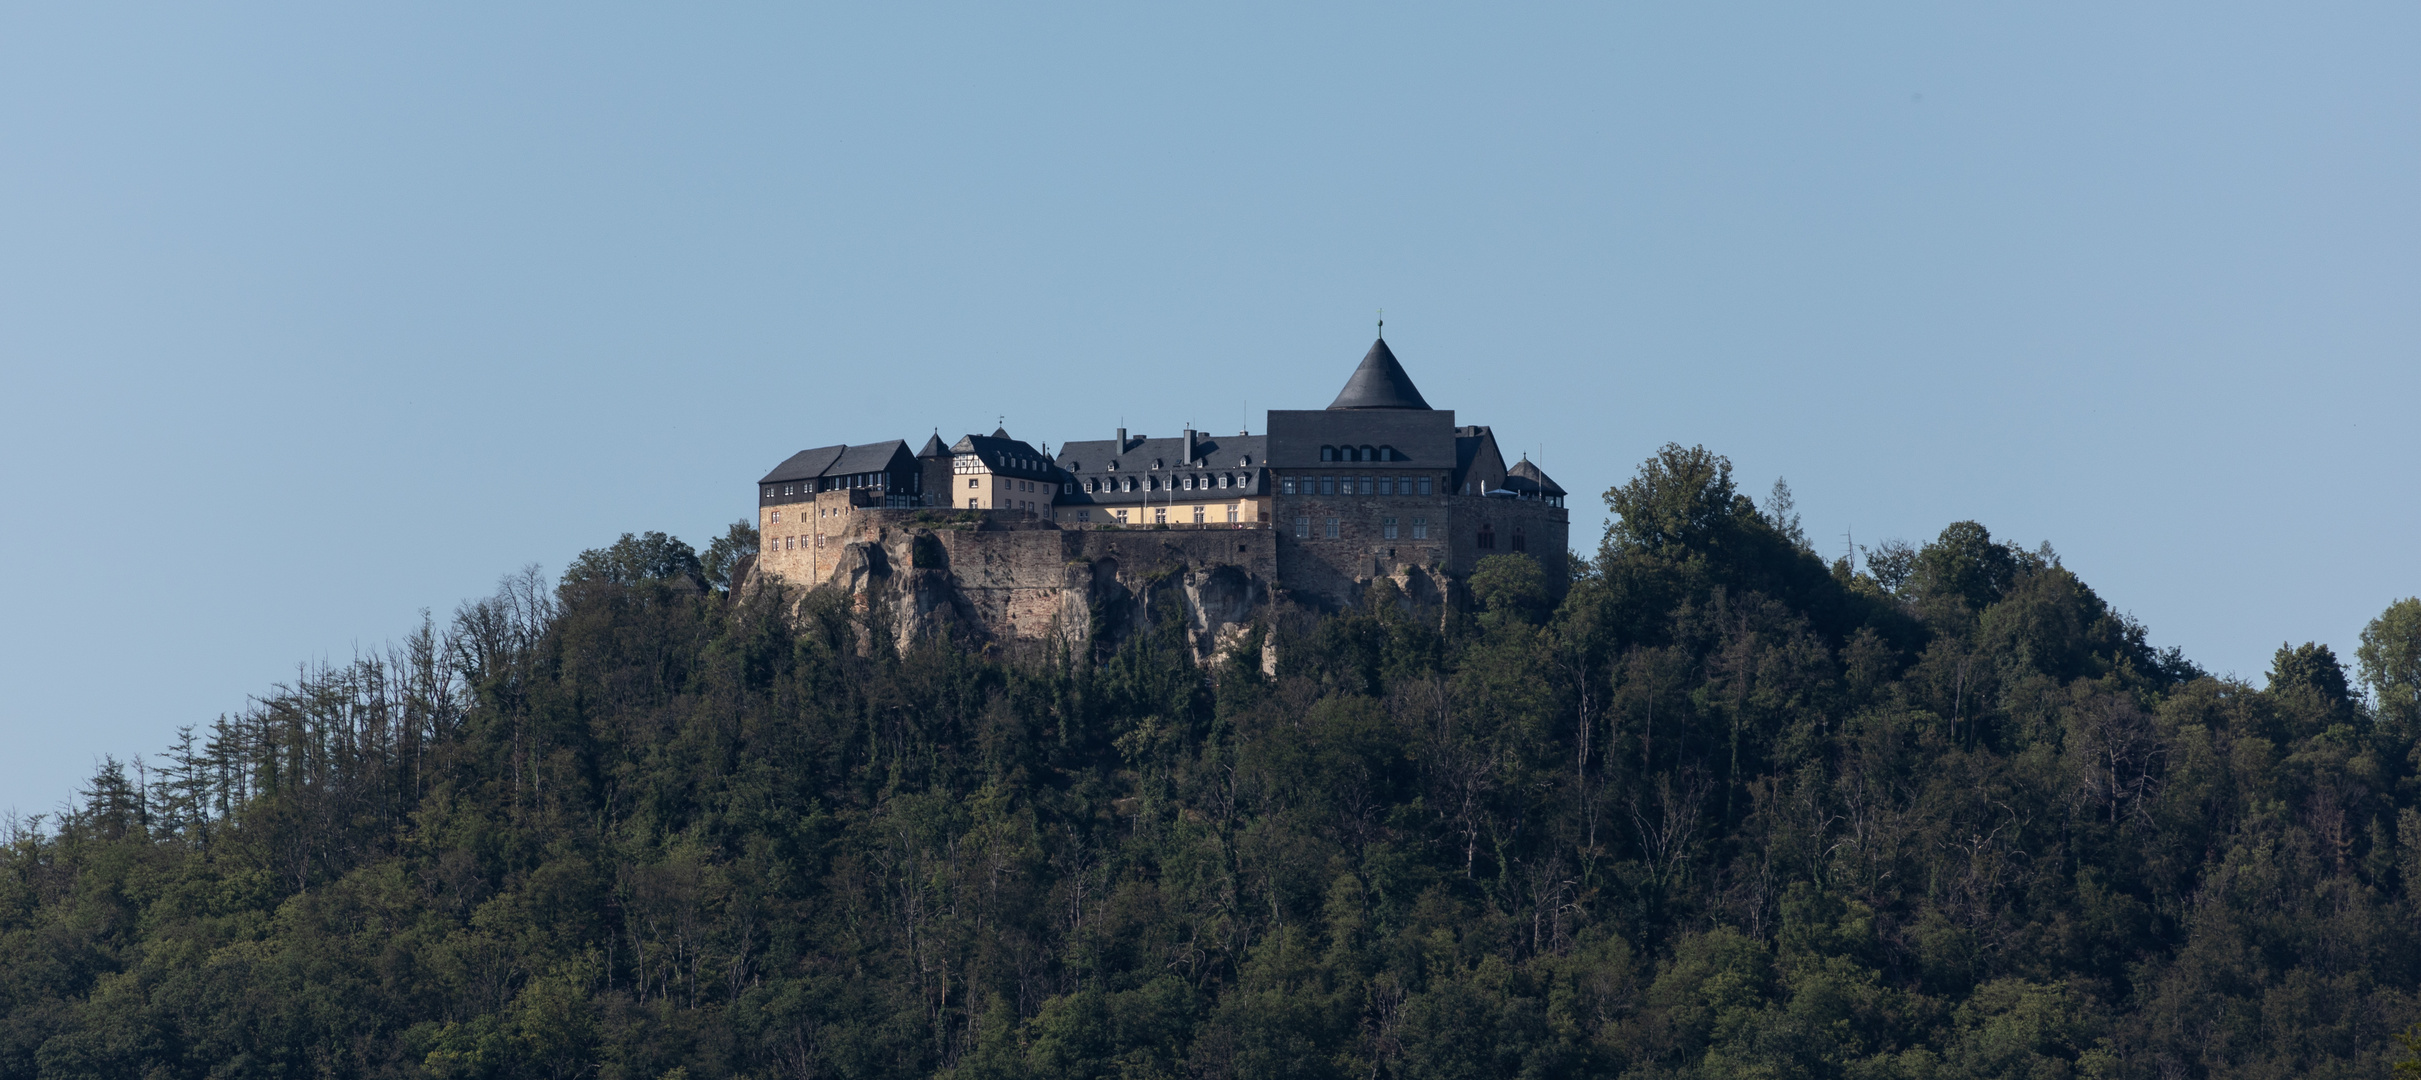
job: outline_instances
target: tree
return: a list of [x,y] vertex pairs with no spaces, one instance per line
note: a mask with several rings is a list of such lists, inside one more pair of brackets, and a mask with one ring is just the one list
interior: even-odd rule
[[2394,731],[2406,736],[2421,734],[2421,598],[2405,598],[2392,604],[2363,629],[2355,655],[2361,678],[2370,691],[2381,721],[2395,726]]
[[617,584],[629,584],[685,578],[701,582],[705,580],[705,570],[693,548],[662,532],[651,531],[639,534],[624,533],[615,544],[606,548],[585,550],[574,559],[564,574],[563,583],[568,586],[598,582]]
[[708,584],[718,589],[728,590],[737,584],[731,578],[741,560],[758,553],[760,544],[759,531],[753,522],[744,519],[733,522],[724,535],[711,542],[700,563]]

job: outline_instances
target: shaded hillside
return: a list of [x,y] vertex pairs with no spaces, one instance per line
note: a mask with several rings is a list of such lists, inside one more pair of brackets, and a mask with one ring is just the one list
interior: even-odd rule
[[1858,573],[1812,555],[1780,497],[1756,508],[1705,452],[1671,447],[1607,497],[1621,520],[1560,606],[1526,556],[1492,558],[1470,584],[1477,611],[1419,623],[1390,603],[1279,635],[1274,679],[1253,662],[1200,670],[1172,627],[1106,654],[1011,665],[942,644],[895,654],[826,598],[790,624],[778,595],[733,602],[719,587],[749,539],[737,532],[701,557],[656,533],[582,555],[558,586],[527,573],[380,656],[314,673],[139,766],[104,767],[74,813],[15,830],[0,863],[0,1076],[417,1076],[1156,1078],[2380,1076],[2401,1053],[2391,1036],[2421,1014],[2421,818],[2412,752],[2421,710],[2421,602],[2399,603],[2370,628],[2355,680],[2324,647],[2283,648],[2263,688],[2206,678],[2057,563],[1961,522],[1924,547],[1871,551]]

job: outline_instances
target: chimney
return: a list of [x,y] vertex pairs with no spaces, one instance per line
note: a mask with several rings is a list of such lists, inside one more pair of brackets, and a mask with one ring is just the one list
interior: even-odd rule
[[1123,454],[1128,447],[1127,428],[1121,427],[1116,430],[1117,449],[1114,453]]
[[1197,434],[1195,429],[1183,429],[1184,451],[1185,464],[1190,467],[1195,463],[1196,458],[1195,443]]

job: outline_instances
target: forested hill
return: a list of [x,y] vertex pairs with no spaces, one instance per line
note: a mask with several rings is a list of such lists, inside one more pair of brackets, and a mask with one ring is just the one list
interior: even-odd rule
[[2049,553],[2000,543],[1973,522],[1830,568],[1808,548],[1782,496],[1756,506],[1705,451],[1669,448],[1607,497],[1619,520],[1560,606],[1527,556],[1494,557],[1472,579],[1473,612],[1417,621],[1390,603],[1275,634],[1278,664],[1194,668],[1176,637],[1139,636],[1111,654],[1007,661],[943,644],[895,656],[819,596],[792,622],[775,596],[728,597],[721,580],[749,538],[738,530],[704,557],[656,533],[582,555],[559,584],[526,574],[381,655],[314,673],[141,763],[102,768],[75,810],[14,829],[0,862],[0,1077],[495,1076],[905,1078],[2199,1077],[2382,1076],[2405,1054],[2394,1036],[2421,1013],[2421,810],[2413,750],[2421,719],[2421,601],[2394,605],[2367,630],[2353,679],[2326,647],[2282,648],[2264,687],[2211,678],[2164,652]]

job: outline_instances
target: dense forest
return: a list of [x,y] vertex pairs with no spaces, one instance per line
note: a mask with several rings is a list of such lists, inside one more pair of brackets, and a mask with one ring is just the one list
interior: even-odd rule
[[315,669],[152,756],[104,764],[71,808],[9,828],[0,874],[0,1077],[1038,1078],[2267,1077],[2387,1076],[2421,1003],[2421,600],[2395,603],[2365,630],[2351,670],[2323,645],[2281,647],[2262,687],[2207,675],[2098,596],[2050,551],[2001,542],[1972,521],[1827,565],[1802,536],[1782,485],[1760,504],[1705,450],[1670,446],[1606,496],[1615,522],[1563,591],[1528,556],[1495,556],[1471,577],[1469,610],[1417,618],[1381,587],[1366,610],[1261,629],[1274,652],[1197,667],[1173,625],[1098,651],[1007,656],[946,642],[893,652],[833,596],[729,588],[753,541],[743,526],[702,552],[655,533],[582,554],[557,582],[528,571],[378,654]]

